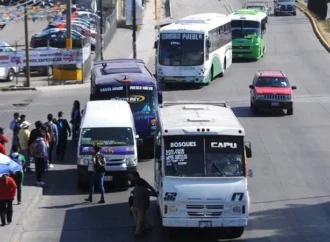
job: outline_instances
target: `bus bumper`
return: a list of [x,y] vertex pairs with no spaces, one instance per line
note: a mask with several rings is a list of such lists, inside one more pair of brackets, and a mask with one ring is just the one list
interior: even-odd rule
[[160,83],[185,83],[196,84],[200,84],[205,83],[205,80],[206,76],[189,76],[183,77],[185,76],[179,77],[181,76],[158,76],[157,78]]
[[211,227],[243,227],[247,226],[248,222],[248,218],[223,218],[219,219],[209,218],[162,218],[162,223],[164,227],[168,227],[189,228],[200,228],[201,226],[201,222],[211,222]]
[[247,50],[233,50],[233,59],[259,59],[261,56],[260,52],[260,48],[251,48]]

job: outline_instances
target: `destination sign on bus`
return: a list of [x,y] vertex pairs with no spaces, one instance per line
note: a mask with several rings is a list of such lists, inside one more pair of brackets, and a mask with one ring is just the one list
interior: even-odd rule
[[120,86],[116,87],[110,87],[102,88],[101,87],[100,92],[104,92],[117,91],[122,91],[123,90],[123,86]]
[[165,34],[161,34],[161,39],[164,40],[168,39],[171,40],[176,40],[180,39],[185,40],[203,40],[203,36],[202,34],[190,33],[184,33],[180,34],[180,33],[171,34],[167,34],[163,33]]
[[151,86],[129,86],[129,90],[151,90],[152,92],[153,88],[152,86]]

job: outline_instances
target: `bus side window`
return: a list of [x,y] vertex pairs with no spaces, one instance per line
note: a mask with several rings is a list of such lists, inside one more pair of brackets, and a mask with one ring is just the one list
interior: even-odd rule
[[211,42],[209,38],[207,38],[205,44],[206,46],[205,47],[206,51],[205,56],[206,60],[209,60],[210,46],[211,48]]

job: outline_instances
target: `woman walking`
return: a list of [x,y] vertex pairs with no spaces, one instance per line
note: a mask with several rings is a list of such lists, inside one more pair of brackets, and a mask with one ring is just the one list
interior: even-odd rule
[[6,219],[8,224],[12,223],[13,209],[13,201],[16,194],[17,187],[15,182],[14,179],[5,174],[0,179],[0,215],[2,227],[6,225]]
[[90,202],[92,202],[92,198],[94,191],[94,185],[97,184],[99,185],[101,194],[101,200],[97,203],[105,203],[104,196],[105,191],[104,188],[104,180],[106,161],[103,155],[100,153],[101,147],[97,146],[93,146],[94,152],[94,154],[92,158],[94,171],[90,181],[89,196],[85,201]]

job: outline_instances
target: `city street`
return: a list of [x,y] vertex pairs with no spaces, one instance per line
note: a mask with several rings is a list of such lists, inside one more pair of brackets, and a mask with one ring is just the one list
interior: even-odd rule
[[[165,91],[163,100],[225,100],[230,105],[245,129],[247,138],[252,144],[253,157],[248,162],[249,168],[253,169],[254,177],[249,179],[249,189],[251,200],[251,207],[249,224],[239,241],[264,242],[300,242],[307,241],[328,242],[330,235],[330,185],[330,164],[328,160],[330,151],[327,145],[330,141],[330,56],[314,35],[310,21],[299,11],[296,16],[269,17],[267,52],[263,58],[256,62],[241,62],[232,64],[225,73],[225,77],[216,79],[208,86],[198,89],[178,89]],[[87,193],[78,190],[76,186],[76,151],[71,145],[65,162],[55,163],[55,167],[46,174],[45,181],[48,185],[44,190],[44,197],[26,227],[21,242],[39,242],[50,241],[71,242],[75,241],[86,242],[102,241],[121,242],[130,242],[135,240],[127,202],[130,191],[117,191],[110,187],[106,188],[106,201],[104,205],[84,203]],[[55,114],[59,111],[64,111],[64,115],[69,119],[73,101],[77,99],[83,104],[88,102],[90,88],[83,85],[78,85],[68,88],[58,87],[41,89],[40,91],[0,93],[0,126],[7,126],[15,110],[26,114],[29,121],[34,123],[38,119],[45,121],[48,113]],[[286,116],[282,113],[264,113],[257,117],[252,116],[250,110],[249,89],[254,73],[259,70],[281,70],[287,74],[292,85],[296,85],[294,115]],[[161,228],[155,204],[153,204],[148,215],[153,226],[153,231],[138,241],[181,241],[210,242],[222,237],[222,230],[201,231],[197,230],[184,230],[172,238]],[[201,12],[213,12],[226,13],[223,1],[174,0],[174,19]],[[145,160],[139,162],[139,171],[142,177],[153,185],[153,160]],[[235,10],[243,6],[243,0],[229,1]],[[26,106],[12,106],[21,103],[29,104]],[[98,201],[99,193],[94,200]]]

